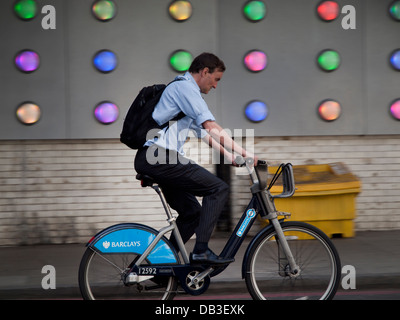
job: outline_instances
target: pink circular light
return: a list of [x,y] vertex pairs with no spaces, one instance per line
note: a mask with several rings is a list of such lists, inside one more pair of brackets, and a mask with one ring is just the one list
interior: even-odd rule
[[248,53],[247,53],[244,59],[244,63],[248,70],[252,71],[253,72],[259,72],[265,69],[267,65],[268,61],[266,54],[261,51],[255,50]]
[[390,108],[390,112],[393,117],[397,120],[400,120],[400,99],[398,99],[391,104]]
[[39,56],[35,51],[29,50],[23,50],[18,53],[15,58],[15,64],[19,70],[26,73],[30,73],[38,69],[39,68],[40,60]]
[[95,116],[95,117],[100,123],[105,124],[110,124],[116,121],[118,117],[119,113],[119,110],[116,104],[115,104],[111,102],[106,101],[99,103],[96,107],[94,112]]

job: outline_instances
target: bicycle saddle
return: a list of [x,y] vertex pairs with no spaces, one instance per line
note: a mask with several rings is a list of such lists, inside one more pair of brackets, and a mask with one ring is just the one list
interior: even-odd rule
[[141,186],[144,187],[150,187],[157,182],[151,177],[143,174],[137,174],[136,177],[136,179],[141,181]]

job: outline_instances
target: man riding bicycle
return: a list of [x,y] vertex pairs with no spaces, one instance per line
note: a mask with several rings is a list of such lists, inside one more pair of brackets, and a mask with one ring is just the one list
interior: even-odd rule
[[[207,246],[219,216],[227,200],[230,186],[204,168],[184,157],[183,146],[191,129],[208,144],[219,151],[229,163],[236,166],[234,153],[254,158],[254,155],[250,153],[237,144],[215,120],[201,94],[207,94],[212,88],[216,89],[218,83],[221,79],[226,68],[222,60],[210,53],[203,53],[194,59],[188,72],[175,78],[174,82],[167,86],[154,110],[153,115],[154,120],[161,125],[182,112],[186,115],[160,131],[158,138],[149,139],[137,153],[135,160],[135,170],[139,173],[153,177],[161,187],[168,203],[179,215],[176,221],[184,243],[188,241],[195,232],[196,244],[190,257],[191,263],[214,264],[222,264],[231,263],[233,259],[222,258],[213,253]],[[204,197],[201,206],[197,200],[196,196]],[[171,242],[177,248],[176,239],[172,235]]]

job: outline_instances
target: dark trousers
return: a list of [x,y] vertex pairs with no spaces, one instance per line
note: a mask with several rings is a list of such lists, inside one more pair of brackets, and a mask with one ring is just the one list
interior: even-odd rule
[[[186,243],[195,232],[197,242],[208,243],[219,216],[227,200],[229,193],[229,186],[223,181],[202,167],[181,156],[177,152],[161,149],[154,146],[152,147],[138,150],[135,160],[135,170],[139,173],[153,177],[158,183],[161,188],[170,207],[177,211],[179,215],[176,221],[183,240]],[[147,157],[155,155],[161,160],[156,163],[150,164]],[[197,201],[196,196],[203,197],[202,205]],[[164,154],[160,157],[160,152]],[[173,238],[170,241],[175,242]]]

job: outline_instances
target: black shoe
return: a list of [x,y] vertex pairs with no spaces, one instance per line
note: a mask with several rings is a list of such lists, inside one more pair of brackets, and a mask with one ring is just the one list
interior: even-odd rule
[[190,262],[193,264],[202,264],[217,265],[221,265],[230,263],[234,261],[234,259],[232,258],[224,258],[220,257],[215,254],[209,249],[203,253],[198,254],[192,253],[190,255]]

